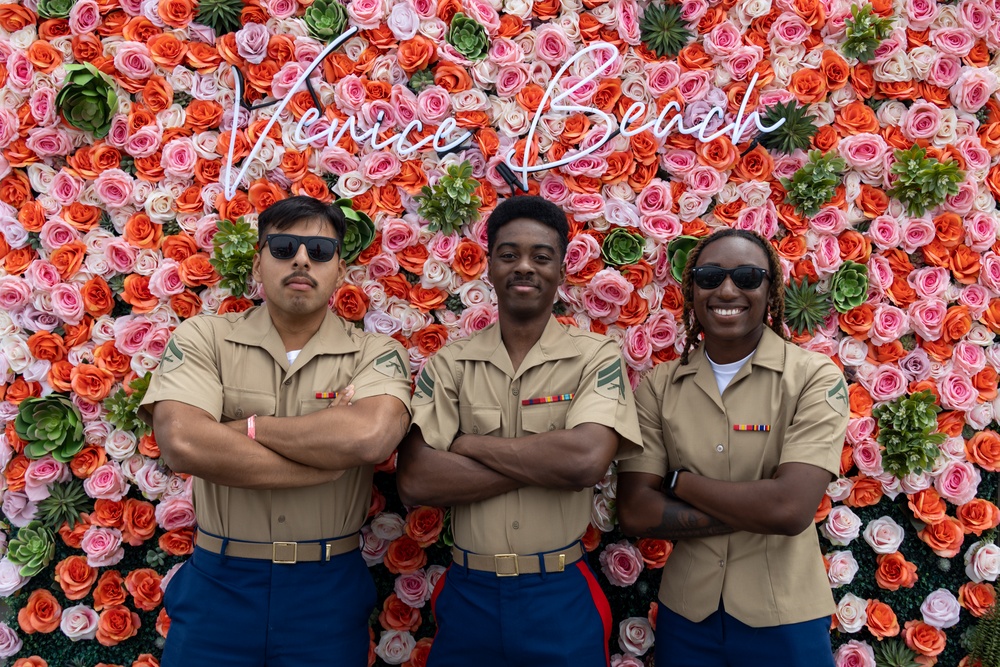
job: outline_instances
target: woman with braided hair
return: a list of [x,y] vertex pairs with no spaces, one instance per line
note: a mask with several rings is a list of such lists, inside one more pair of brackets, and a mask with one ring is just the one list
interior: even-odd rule
[[690,254],[683,277],[685,340],[682,358],[655,368],[635,392],[645,451],[640,457],[621,462],[618,486],[618,513],[623,530],[631,535],[675,540],[674,549],[663,570],[656,633],[656,667],[736,667],[775,664],[790,667],[833,667],[829,617],[835,610],[813,520],[828,483],[837,476],[849,412],[847,388],[842,373],[830,359],[787,342],[783,336],[783,284],[779,259],[767,240],[753,232],[726,228],[702,240]]

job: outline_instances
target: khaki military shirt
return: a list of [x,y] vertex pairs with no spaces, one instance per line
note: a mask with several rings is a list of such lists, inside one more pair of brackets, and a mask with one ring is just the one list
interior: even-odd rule
[[[826,357],[786,342],[767,328],[752,359],[736,374],[721,398],[714,374],[702,347],[692,353],[688,366],[675,361],[658,367],[640,384],[636,397],[645,448],[642,456],[622,463],[619,471],[649,473],[663,476],[670,469],[684,468],[709,478],[736,482],[771,478],[780,464],[792,462],[812,464],[837,475],[849,414],[846,382],[840,370]],[[760,627],[801,622],[832,614],[835,610],[815,527],[811,526],[795,537],[738,532],[728,535],[678,540],[664,570],[658,597],[668,608],[696,623],[717,610],[721,599],[727,612],[748,625]],[[733,430],[741,424],[769,424],[770,432]]]
[[[438,351],[419,375],[413,399],[413,419],[429,446],[446,451],[460,434],[479,434],[510,438],[569,428],[585,423],[599,423],[615,430],[620,437],[619,457],[629,457],[642,449],[633,396],[619,348],[612,339],[562,325],[552,317],[538,340],[515,372],[501,337],[499,324],[494,324],[470,338],[452,343]],[[560,549],[580,539],[590,521],[594,490],[569,491],[534,487],[525,487],[482,501],[452,508],[453,531],[457,547],[480,554],[529,554]],[[574,393],[573,400],[523,406],[521,401]]]
[[[338,391],[353,383],[355,387],[354,401],[377,395],[395,396],[409,407],[410,379],[406,353],[400,344],[385,336],[362,332],[331,313],[290,366],[286,351],[264,305],[241,313],[197,316],[182,323],[174,332],[142,403],[147,405],[166,400],[178,401],[203,409],[219,421],[243,419],[251,415],[287,417],[305,415],[328,407],[331,401],[315,398],[316,393]],[[208,532],[233,539],[262,542],[315,540],[343,536],[360,530],[370,505],[373,466],[351,468],[335,481],[310,487],[268,490],[254,490],[224,486],[195,478],[194,499],[199,527]]]

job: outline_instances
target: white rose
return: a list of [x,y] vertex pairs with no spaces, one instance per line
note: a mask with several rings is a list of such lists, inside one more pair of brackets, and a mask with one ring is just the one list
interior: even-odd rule
[[503,6],[503,13],[515,16],[522,19],[527,19],[530,15],[533,8],[533,4],[532,0],[505,0]]
[[864,531],[863,538],[877,554],[888,554],[897,552],[905,536],[905,530],[887,515],[870,521]]
[[640,617],[630,617],[620,622],[618,644],[622,651],[639,656],[644,655],[654,643],[654,633],[647,619]]
[[835,589],[845,585],[849,585],[853,580],[860,567],[851,551],[836,551],[831,553],[827,557],[828,566],[827,570],[828,578],[831,588]]
[[374,652],[383,660],[387,663],[393,665],[398,665],[408,660],[416,642],[410,632],[406,631],[401,631],[389,630],[382,633],[378,644]]
[[13,564],[5,555],[0,561],[0,597],[7,597],[18,591],[28,582],[28,578],[21,576],[19,572],[21,566]]
[[927,596],[920,608],[925,623],[939,629],[951,628],[959,622],[961,607],[958,600],[951,591],[942,588],[936,590]]
[[137,448],[137,439],[133,433],[118,429],[114,429],[110,434],[104,444],[106,452],[110,458],[120,461],[127,459],[134,454]]
[[833,508],[821,529],[824,536],[832,543],[839,546],[846,546],[859,535],[861,528],[861,519],[848,507],[841,505]]
[[64,609],[61,616],[60,629],[71,641],[90,640],[95,638],[98,627],[99,616],[95,610],[85,605],[77,605]]
[[970,546],[963,559],[966,565],[966,574],[972,582],[980,583],[984,581],[996,581],[1000,571],[1000,546],[992,543],[988,544],[980,541]]
[[864,627],[867,620],[866,607],[867,609],[867,601],[848,592],[840,601],[837,606],[836,617],[836,622],[838,629],[842,632],[851,633],[855,633],[859,631]]
[[372,532],[379,538],[385,540],[392,541],[400,537],[404,533],[405,520],[396,513],[388,512],[381,512],[374,517],[370,524]]

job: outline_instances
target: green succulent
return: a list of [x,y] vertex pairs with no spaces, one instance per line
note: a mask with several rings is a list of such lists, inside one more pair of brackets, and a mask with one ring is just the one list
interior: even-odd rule
[[852,261],[845,261],[838,269],[831,280],[830,291],[834,308],[840,313],[844,313],[862,304],[867,299],[868,285],[868,270],[866,266]]
[[691,40],[693,35],[681,17],[681,5],[669,4],[651,3],[646,9],[640,22],[640,38],[647,48],[661,58],[667,56],[672,57],[677,55]]
[[904,642],[897,639],[885,639],[877,644],[874,649],[876,667],[920,667],[920,665],[916,660],[917,654],[908,647]]
[[93,501],[85,492],[82,481],[74,479],[65,484],[56,483],[49,486],[50,495],[38,503],[38,517],[44,526],[51,529],[56,529],[66,522],[71,530],[79,520],[82,513],[92,511]]
[[21,402],[15,422],[15,429],[18,436],[27,442],[23,454],[30,459],[39,459],[50,453],[57,462],[68,463],[85,445],[84,424],[81,414],[68,397],[62,394],[54,393],[44,397],[30,397]]
[[8,546],[7,558],[14,564],[20,566],[19,573],[25,577],[35,576],[47,566],[54,556],[55,552],[55,537],[52,531],[44,526],[40,521],[35,520],[20,528]]
[[841,182],[841,175],[846,168],[846,162],[833,152],[825,154],[818,150],[809,152],[809,160],[793,174],[792,179],[782,178],[781,182],[787,193],[785,202],[792,205],[802,214],[809,216],[815,215],[834,195],[837,187]]
[[427,220],[431,231],[440,231],[445,235],[458,231],[463,225],[476,221],[481,201],[474,193],[479,184],[472,176],[472,167],[470,162],[464,161],[459,165],[448,165],[445,172],[434,186],[424,186],[421,191],[415,198],[418,202],[418,215]]
[[374,223],[366,213],[354,209],[351,200],[346,198],[341,198],[334,202],[343,212],[347,222],[346,231],[341,250],[342,259],[348,264],[354,262],[360,254],[372,244],[376,235]]
[[814,122],[816,117],[807,113],[807,107],[797,105],[793,99],[784,104],[779,103],[768,108],[763,117],[762,124],[772,126],[784,119],[782,124],[769,132],[760,134],[759,143],[768,149],[790,154],[796,150],[805,150],[810,146],[811,140],[818,129]]
[[113,83],[91,63],[65,65],[66,75],[63,87],[58,93],[55,103],[68,123],[78,129],[92,133],[95,138],[103,138],[109,133],[112,118],[118,107],[118,99]]
[[412,74],[408,85],[413,91],[419,93],[424,89],[434,84],[434,72],[430,69],[417,70]]
[[123,387],[104,400],[104,406],[107,411],[105,419],[116,428],[125,431],[131,432],[138,437],[151,433],[151,429],[143,420],[138,417],[138,408],[148,388],[151,373],[147,372],[141,377],[132,380],[129,384],[131,391],[127,393]]
[[945,435],[937,432],[937,415],[942,409],[936,405],[934,396],[928,389],[878,406],[872,411],[880,429],[876,439],[883,448],[883,466],[886,471],[899,478],[911,473],[930,471],[941,452],[937,445],[944,441]]
[[240,297],[246,293],[254,259],[258,237],[257,231],[241,216],[235,223],[225,219],[218,223],[218,231],[213,238],[213,253],[210,263],[221,276],[220,286],[228,290],[235,296]]
[[965,174],[954,160],[943,163],[934,158],[926,158],[926,151],[916,144],[906,151],[895,150],[896,161],[891,168],[891,173],[899,177],[887,193],[903,203],[909,216],[916,217],[944,202],[947,197],[958,193],[960,184],[965,180]]
[[162,550],[158,548],[150,549],[146,552],[145,560],[146,565],[152,568],[163,568],[166,562],[166,553]]
[[811,283],[804,277],[797,282],[793,278],[785,288],[785,321],[791,331],[799,336],[806,331],[811,335],[815,332],[816,327],[822,324],[830,314],[833,308],[832,300],[829,293],[821,291],[818,283]]
[[602,247],[601,253],[605,262],[610,265],[620,266],[634,263],[641,259],[645,242],[642,236],[619,227],[610,232],[605,238]]
[[471,61],[481,60],[486,57],[489,47],[489,38],[485,27],[472,18],[467,16],[460,11],[454,15],[446,38],[448,43],[456,49],[462,56]]
[[38,0],[36,11],[40,17],[46,19],[63,19],[68,18],[71,10],[76,0]]
[[843,52],[846,56],[857,59],[862,62],[868,62],[874,57],[875,51],[881,42],[888,37],[891,31],[892,18],[883,18],[873,13],[873,7],[869,4],[851,6],[851,17],[845,19],[846,37],[843,47]]
[[243,6],[242,0],[199,0],[196,22],[209,27],[215,31],[217,37],[229,33],[237,31],[241,28],[241,14]]
[[347,25],[348,16],[345,6],[335,0],[317,0],[305,10],[304,20],[311,35],[317,39],[327,42],[332,41],[342,34]]
[[669,242],[667,248],[667,252],[670,265],[671,274],[678,283],[682,282],[683,274],[689,253],[701,241],[698,237],[682,235]]

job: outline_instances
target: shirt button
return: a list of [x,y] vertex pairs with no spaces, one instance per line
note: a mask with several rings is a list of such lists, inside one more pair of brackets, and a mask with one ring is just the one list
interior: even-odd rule
[[719,567],[722,568],[723,568],[725,564],[724,560],[720,560],[719,563]]
[[286,519],[284,515],[280,515],[278,518],[278,522],[280,523],[284,523]]
[[479,433],[479,429],[478,426],[473,426],[472,430],[473,434],[477,434]]
[[283,384],[286,386],[290,386],[292,382],[291,378],[287,379],[286,379]]
[[718,450],[716,451],[720,453],[724,452],[724,448],[725,449],[723,444],[718,444],[716,448]]
[[515,388],[512,389],[512,393],[514,396],[518,396],[519,394],[519,389],[515,387]]
[[243,410],[241,408],[237,408],[235,411],[235,416],[239,418],[242,418],[244,414]]
[[518,521],[514,521],[512,524],[512,528],[516,530],[519,529],[519,523]]
[[550,423],[549,427],[549,431],[553,431],[556,430],[556,427],[554,423]]

